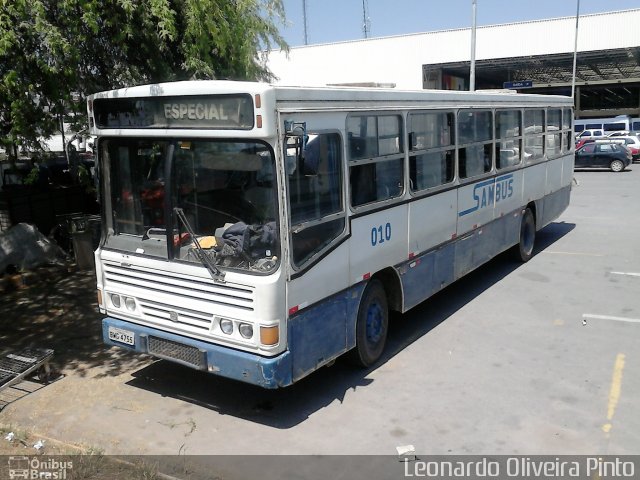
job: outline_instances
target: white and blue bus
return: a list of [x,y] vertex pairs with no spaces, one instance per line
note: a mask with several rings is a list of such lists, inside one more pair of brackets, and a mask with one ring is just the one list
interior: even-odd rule
[[576,134],[587,130],[602,130],[605,136],[613,132],[627,132],[640,130],[640,118],[632,118],[627,115],[618,115],[620,116],[605,118],[592,118],[578,119],[574,120],[574,128]]
[[557,218],[569,204],[573,173],[572,102],[568,97],[503,93],[283,87],[259,83],[216,81],[188,81],[135,87],[95,94],[88,99],[91,134],[97,136],[96,148],[100,170],[103,237],[95,254],[99,307],[103,315],[104,342],[267,388],[286,387],[347,352],[364,367],[376,364],[384,350],[390,311],[405,312],[508,248],[523,262],[532,256],[536,232]]

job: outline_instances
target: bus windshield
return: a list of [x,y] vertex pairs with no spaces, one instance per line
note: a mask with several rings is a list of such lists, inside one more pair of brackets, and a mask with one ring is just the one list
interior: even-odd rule
[[[216,266],[268,273],[278,265],[279,249],[276,216],[278,212],[273,152],[268,145],[258,142],[192,140],[184,139],[168,140],[111,138],[102,140],[101,149],[105,171],[105,198],[112,214],[107,216],[107,237],[105,247],[138,254],[196,263],[203,262],[196,251],[196,241]],[[184,214],[181,221],[176,214],[176,208]]]

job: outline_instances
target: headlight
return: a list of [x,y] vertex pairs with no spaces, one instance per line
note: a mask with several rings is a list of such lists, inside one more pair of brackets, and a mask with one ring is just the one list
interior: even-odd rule
[[229,335],[233,333],[233,323],[231,320],[225,319],[221,319],[220,322],[220,327],[223,333],[227,334]]
[[134,299],[130,297],[125,297],[125,305],[127,309],[131,311],[135,311],[136,307],[136,303]]
[[239,331],[242,337],[246,339],[248,339],[252,338],[253,334],[253,326],[249,324],[245,323],[241,323],[239,326]]
[[117,308],[120,308],[121,306],[121,299],[119,295],[115,294],[111,294],[111,300],[112,304]]

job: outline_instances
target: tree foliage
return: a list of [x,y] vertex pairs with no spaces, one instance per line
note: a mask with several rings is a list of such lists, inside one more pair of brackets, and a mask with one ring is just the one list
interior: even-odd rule
[[282,0],[0,0],[0,141],[5,144],[19,144],[37,148],[37,138],[50,136],[57,130],[64,115],[79,113],[66,117],[80,121],[84,118],[84,96],[97,91],[145,83],[191,79],[208,79],[269,80],[271,76],[260,53],[275,47],[288,48],[277,28],[285,21]]

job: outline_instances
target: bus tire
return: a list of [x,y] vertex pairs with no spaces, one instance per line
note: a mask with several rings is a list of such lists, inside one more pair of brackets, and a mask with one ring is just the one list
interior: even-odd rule
[[356,327],[356,347],[350,352],[352,362],[358,366],[366,368],[374,364],[382,355],[386,342],[389,316],[388,303],[385,290],[381,280],[373,279],[367,285],[361,299],[358,311]]
[[530,260],[533,255],[536,233],[535,219],[533,213],[530,208],[526,208],[523,213],[521,219],[520,231],[518,244],[514,248],[514,253],[517,260],[524,263]]

